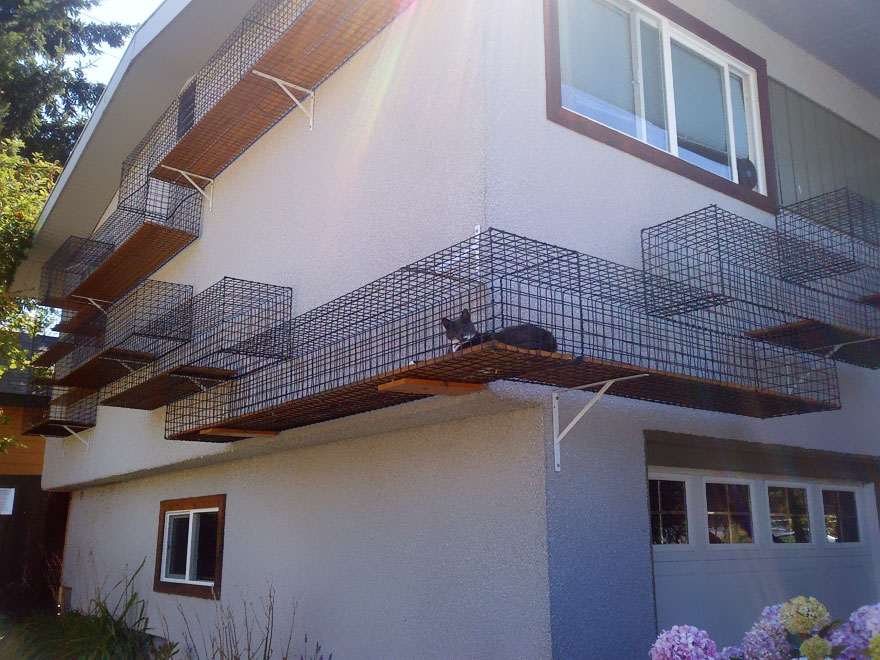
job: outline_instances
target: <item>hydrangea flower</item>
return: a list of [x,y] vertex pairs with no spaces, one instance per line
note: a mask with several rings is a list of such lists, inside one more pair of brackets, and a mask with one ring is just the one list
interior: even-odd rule
[[794,634],[807,634],[827,626],[831,621],[830,615],[824,605],[813,597],[798,596],[783,604],[779,612],[779,620],[786,630]]
[[742,646],[732,646],[730,647],[725,647],[722,651],[720,655],[720,660],[725,660],[742,659],[744,655]]
[[787,640],[787,635],[785,629],[779,621],[779,615],[782,605],[778,604],[764,608],[759,619],[745,637],[742,644],[742,660],[789,660],[791,656],[791,647]]
[[807,660],[824,660],[830,655],[832,647],[828,641],[816,635],[815,635],[804,640],[799,649],[799,653]]
[[657,639],[650,651],[650,660],[720,660],[716,645],[709,637],[706,632],[692,626],[685,625],[681,626],[673,626],[669,631],[664,631]]
[[865,656],[857,652],[867,648],[871,639],[880,634],[880,603],[864,606],[859,608],[852,613],[848,621],[833,631],[829,636],[829,640],[833,646],[842,645],[848,647],[839,656],[838,660],[864,660]]

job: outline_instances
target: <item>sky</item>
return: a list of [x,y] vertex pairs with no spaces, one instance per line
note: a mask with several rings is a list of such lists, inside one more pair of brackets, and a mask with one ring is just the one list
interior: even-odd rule
[[[139,25],[150,16],[155,9],[161,4],[162,0],[103,0],[100,4],[85,12],[83,18],[105,23],[116,22]],[[86,74],[89,79],[95,82],[108,83],[124,52],[125,48],[109,50],[99,56],[83,60],[83,64],[91,65],[86,69]]]

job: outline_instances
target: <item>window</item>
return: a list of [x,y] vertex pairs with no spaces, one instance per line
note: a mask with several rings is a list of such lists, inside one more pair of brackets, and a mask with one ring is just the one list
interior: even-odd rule
[[753,529],[752,522],[750,489],[748,484],[706,482],[705,486],[708,521],[709,540],[710,544],[746,544],[753,543]]
[[774,543],[811,543],[810,526],[806,489],[795,487],[767,486],[770,515],[771,533]]
[[180,95],[178,100],[177,121],[177,138],[180,139],[194,126],[195,116],[196,88],[196,82],[194,81],[186,87]]
[[765,173],[772,165],[769,130],[766,120],[767,94],[766,62],[664,0],[550,0],[547,19],[548,118],[770,211],[775,209],[775,181]]
[[665,545],[688,544],[688,527],[687,516],[686,483],[682,481],[665,479],[649,479],[649,494],[652,541],[653,545]]
[[855,494],[852,490],[827,490],[823,489],[822,493],[827,541],[833,543],[856,543],[860,541],[860,536]]
[[225,494],[203,497],[163,501],[160,505],[159,530],[154,590],[159,592],[208,598],[219,598],[225,506]]
[[0,488],[0,515],[13,515],[14,507],[13,509],[15,494],[15,488]]

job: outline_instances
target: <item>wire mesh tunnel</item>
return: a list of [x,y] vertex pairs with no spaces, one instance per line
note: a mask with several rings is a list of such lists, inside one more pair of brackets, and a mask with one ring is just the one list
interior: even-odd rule
[[29,436],[65,437],[94,427],[96,423],[97,407],[97,393],[93,390],[82,388],[51,387],[51,402],[46,408],[28,408],[24,409],[23,428],[23,435]]
[[[508,379],[567,387],[638,374],[649,376],[618,383],[611,391],[622,396],[677,405],[763,417],[837,408],[839,404],[834,365],[824,358],[652,315],[641,271],[491,228],[297,317],[290,323],[291,358],[170,404],[166,417],[167,438],[223,441],[247,436],[251,431],[278,431],[394,405],[446,390],[454,392],[497,380]],[[441,323],[443,317],[466,326],[456,351]],[[467,311],[473,328],[463,323],[462,311]]]
[[[667,309],[656,306],[655,313],[698,323],[718,323],[733,333],[801,350],[811,351],[860,366],[875,368],[880,365],[880,311],[853,300],[802,285],[795,276],[810,277],[820,268],[826,273],[850,273],[860,268],[851,256],[832,251],[820,244],[789,236],[714,206],[710,206],[642,231],[643,264],[647,275],[688,285],[699,292],[688,305],[676,304]],[[785,268],[780,254],[789,254]]]
[[55,368],[56,380],[60,385],[98,388],[124,376],[135,368],[149,362],[190,338],[188,326],[177,322],[179,310],[192,302],[192,286],[152,280],[146,280],[115,303],[104,313],[98,313],[89,323],[89,328],[76,336],[77,346],[72,352],[59,360]]
[[[781,257],[784,277],[824,292],[878,307],[880,307],[880,205],[847,189],[841,189],[781,208],[777,216],[777,228],[781,235],[789,239],[781,243]],[[801,268],[802,256],[791,248],[801,243],[817,245],[833,258],[850,260],[854,267],[844,272],[829,267],[822,261],[816,261],[810,269]]]
[[169,317],[169,324],[188,335],[186,341],[162,354],[157,361],[123,377],[103,389],[100,395],[101,405],[145,409],[154,409],[221,381],[247,374],[266,365],[290,357],[290,335],[289,322],[292,311],[292,292],[290,288],[226,277],[193,297],[191,302],[177,307]]
[[[149,176],[188,185],[180,170],[199,177],[199,185],[215,177],[249,146],[297,105],[290,95],[302,101],[309,90],[313,91],[413,0],[260,0],[156,123],[127,159],[122,182],[121,198],[126,198],[143,185]],[[273,78],[288,84],[283,88]]]
[[62,244],[44,264],[41,270],[40,283],[38,298],[41,303],[47,306],[74,310],[78,310],[87,306],[88,302],[81,298],[72,298],[71,294],[77,287],[95,268],[112,254],[114,248],[112,244],[91,239],[71,236]]

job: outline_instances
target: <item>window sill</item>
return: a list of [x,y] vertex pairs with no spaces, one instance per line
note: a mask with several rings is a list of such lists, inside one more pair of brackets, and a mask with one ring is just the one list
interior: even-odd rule
[[215,590],[215,586],[210,586],[168,582],[159,579],[154,581],[153,591],[157,593],[213,600],[220,600],[220,595],[219,590]]
[[547,115],[549,120],[571,130],[594,139],[670,171],[769,213],[776,214],[778,206],[774,196],[762,194],[745,188],[728,179],[719,176],[659,149],[569,110],[561,106],[561,102],[548,98]]

